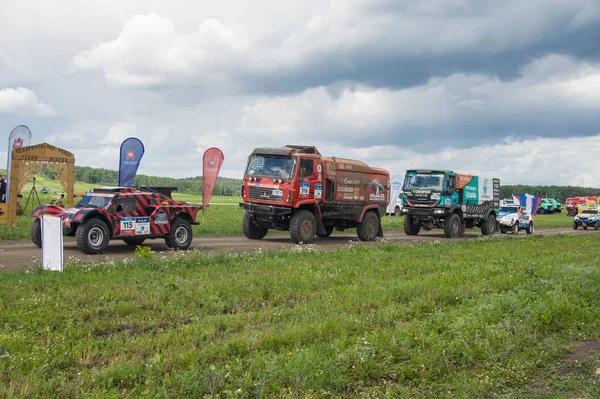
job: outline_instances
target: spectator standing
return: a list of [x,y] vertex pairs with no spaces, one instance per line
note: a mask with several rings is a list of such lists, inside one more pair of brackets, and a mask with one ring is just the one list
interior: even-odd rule
[[3,176],[1,174],[0,177],[0,202],[5,203],[6,201],[6,182]]

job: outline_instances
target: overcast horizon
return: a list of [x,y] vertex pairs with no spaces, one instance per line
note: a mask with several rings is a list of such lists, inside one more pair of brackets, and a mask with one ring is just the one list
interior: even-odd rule
[[8,135],[15,126],[25,124],[32,130],[32,144],[46,142],[75,153],[76,165],[118,170],[119,146],[126,137],[139,137],[147,148],[137,173],[180,178],[202,175],[202,153],[209,147],[218,146],[226,156],[220,176],[241,179],[248,155],[255,147],[294,144],[315,145],[323,155],[362,160],[372,166],[384,167],[394,176],[414,167],[441,168],[499,178],[503,184],[600,186],[600,176],[595,165],[600,143],[600,4],[594,0],[507,0],[503,2],[456,0],[345,0],[288,2],[224,0],[220,2],[139,0],[58,0],[54,2],[5,0],[0,6],[0,137],[0,162],[6,163]]

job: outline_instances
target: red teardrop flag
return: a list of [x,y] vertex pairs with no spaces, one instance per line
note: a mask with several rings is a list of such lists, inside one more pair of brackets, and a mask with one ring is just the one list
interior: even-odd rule
[[206,208],[212,195],[214,189],[218,174],[224,160],[224,156],[221,150],[215,147],[211,147],[204,152],[203,159],[203,173],[202,182],[203,186],[202,193],[203,194],[202,205],[203,213]]

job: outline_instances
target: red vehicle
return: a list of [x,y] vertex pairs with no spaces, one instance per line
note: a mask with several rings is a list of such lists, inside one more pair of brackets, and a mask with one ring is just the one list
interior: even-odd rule
[[240,205],[246,211],[243,221],[243,232],[249,239],[262,239],[270,229],[289,231],[293,241],[297,243],[309,243],[316,237],[328,237],[335,229],[339,231],[355,227],[360,240],[371,241],[383,235],[380,221],[385,212],[389,199],[390,178],[387,170],[370,167],[361,161],[322,156],[315,147],[288,145],[280,148],[256,148],[249,158],[243,181],[242,193],[243,201]]
[[110,239],[121,239],[129,245],[141,245],[146,239],[157,238],[164,238],[168,248],[187,249],[190,245],[193,238],[191,224],[197,224],[196,215],[202,206],[191,206],[187,203],[173,200],[171,196],[174,187],[99,187],[85,194],[73,209],[65,209],[56,205],[41,205],[33,211],[32,216],[36,218],[31,227],[30,233],[33,243],[41,248],[41,220],[42,214],[62,217],[63,234],[67,236],[75,236],[78,248],[88,254],[104,253]]
[[566,207],[568,216],[576,216],[579,212],[578,207],[586,207],[587,202],[596,202],[597,204],[598,198],[595,196],[580,196],[578,197],[566,198]]

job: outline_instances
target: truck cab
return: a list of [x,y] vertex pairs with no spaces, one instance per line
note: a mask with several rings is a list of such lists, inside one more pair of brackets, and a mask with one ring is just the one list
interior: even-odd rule
[[370,167],[361,161],[322,156],[315,147],[288,145],[280,148],[256,148],[249,157],[243,180],[241,207],[246,210],[243,223],[244,234],[251,239],[262,239],[270,229],[289,231],[293,241],[299,243],[311,242],[315,236],[327,237],[336,229],[340,231],[355,227],[360,240],[373,240],[382,234],[380,219],[389,200],[389,173],[383,169]]
[[407,170],[404,182],[403,193],[403,206],[402,213],[405,217],[404,225],[405,233],[409,235],[417,235],[421,229],[430,230],[437,227],[444,229],[445,236],[449,238],[463,236],[465,228],[480,227],[483,235],[493,235],[496,228],[496,217],[499,206],[500,183],[498,179],[456,173],[450,170],[414,169]]

